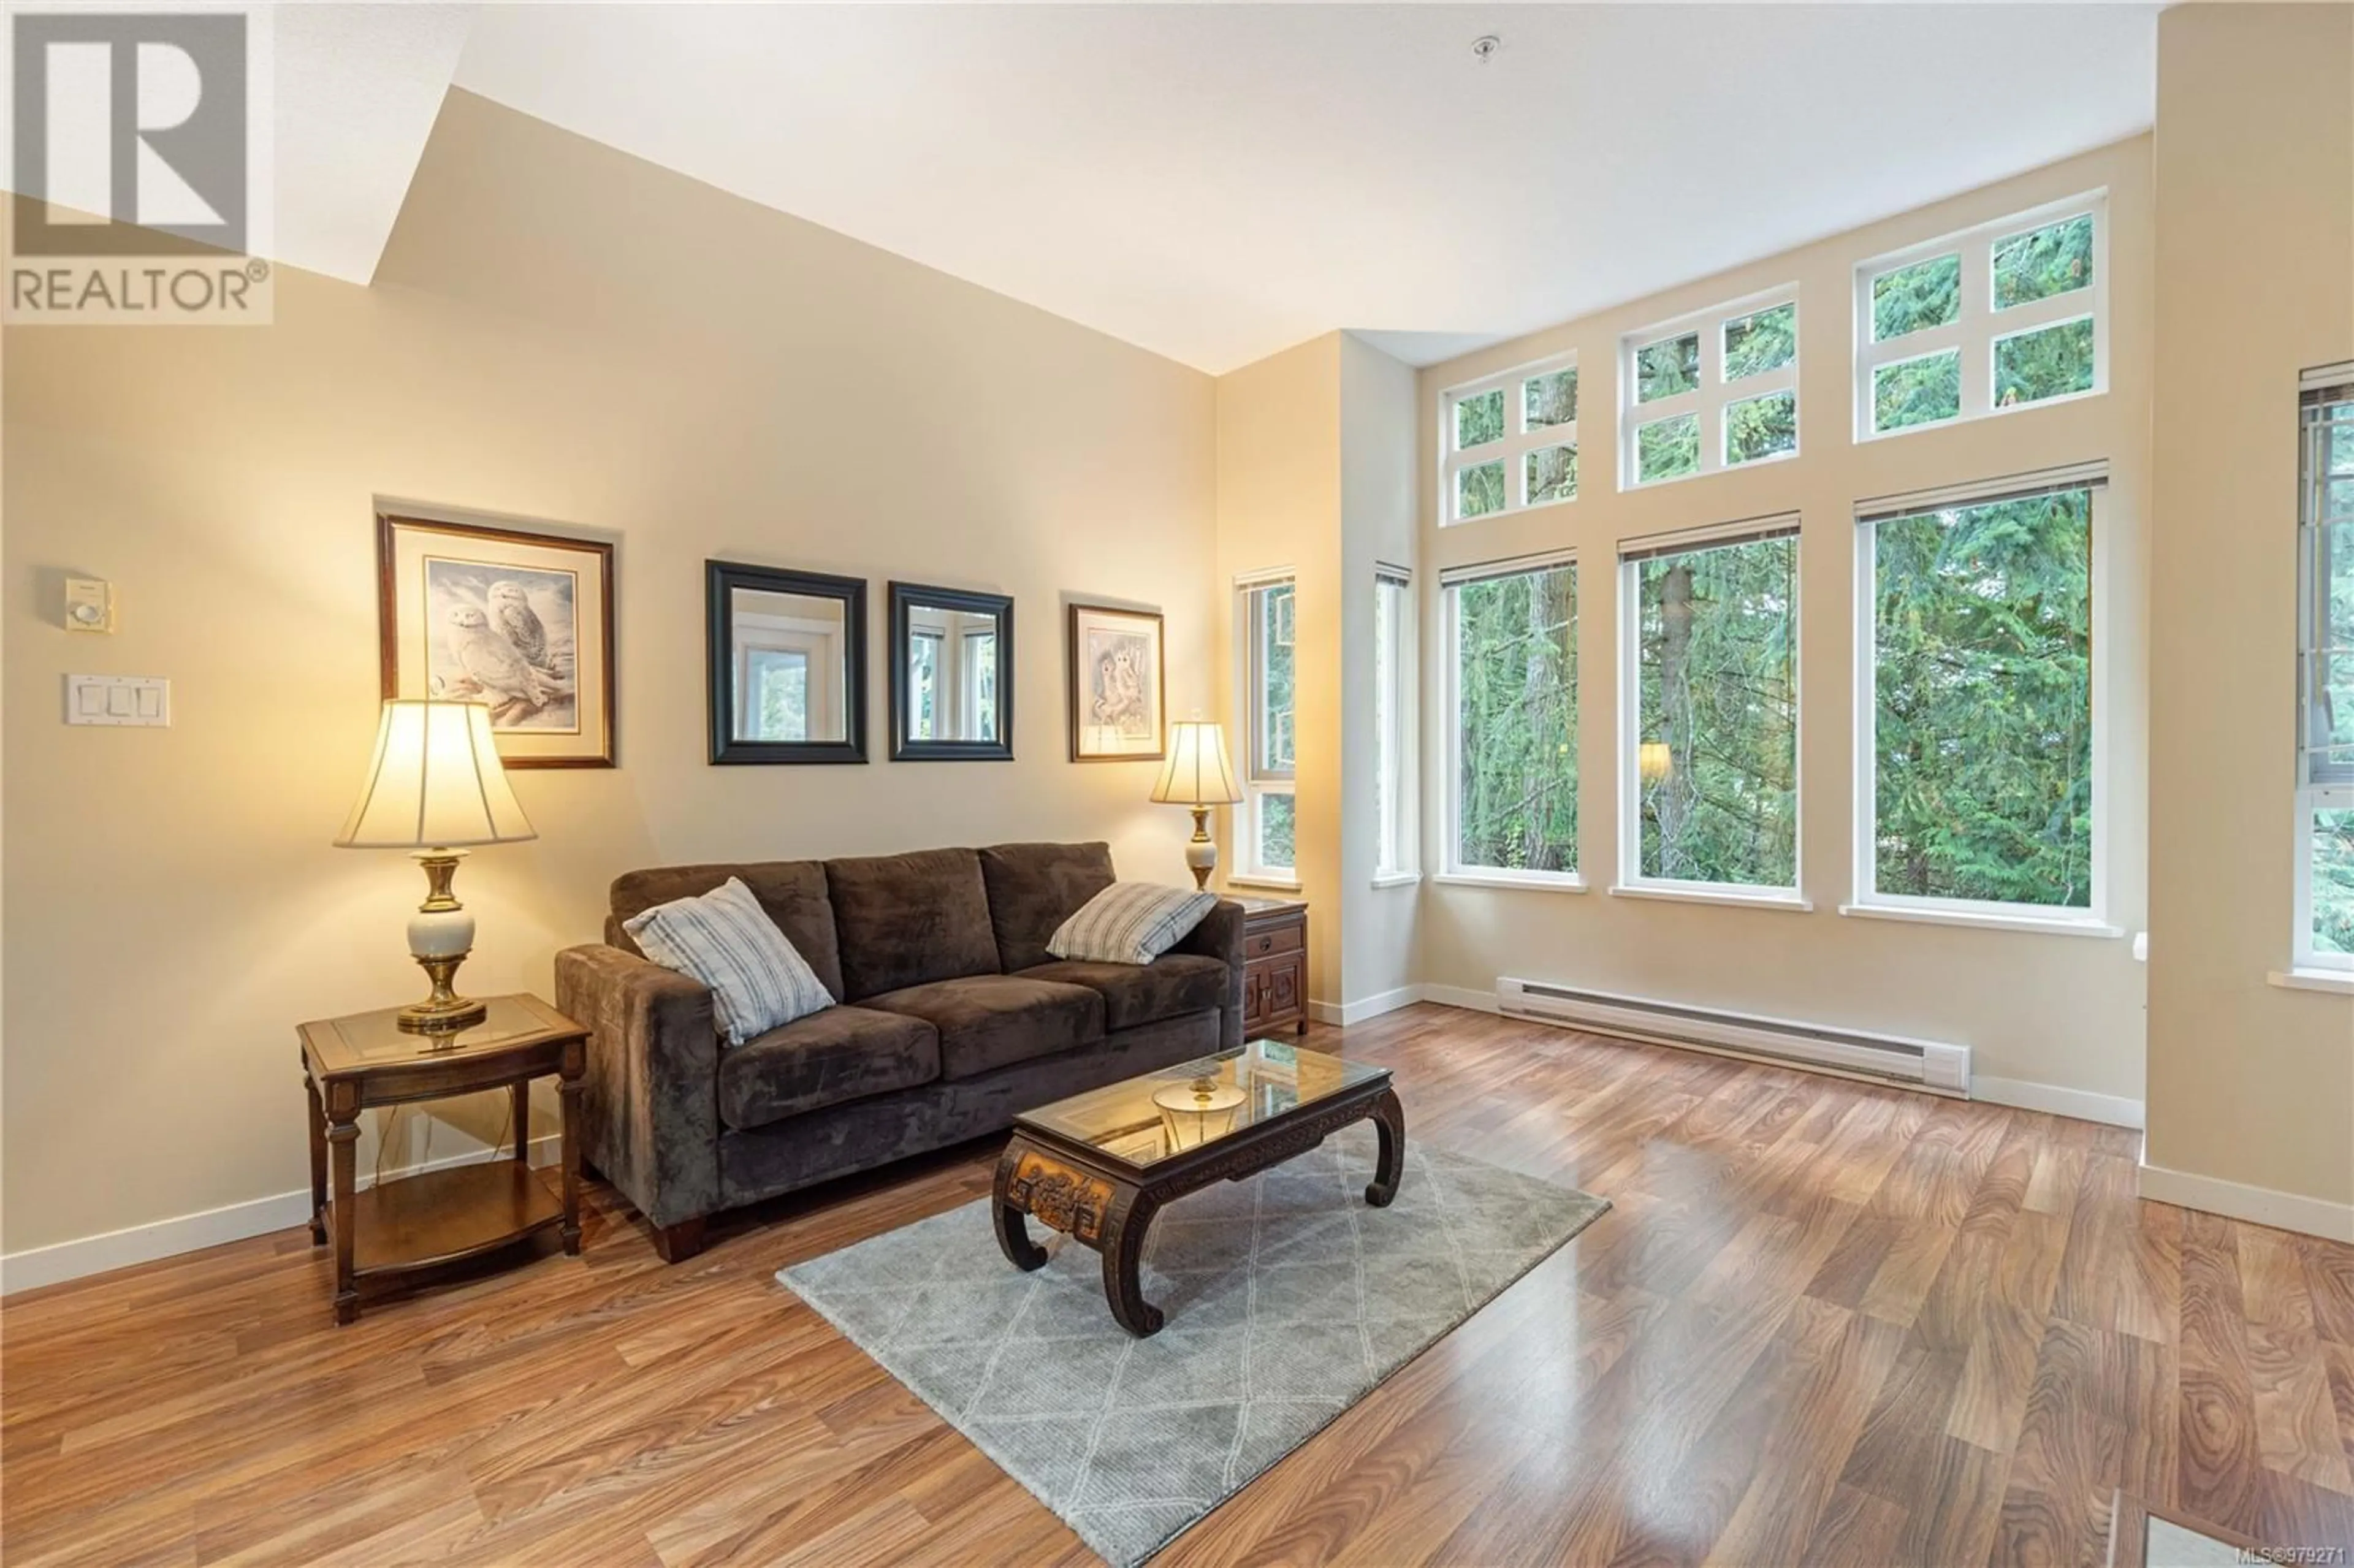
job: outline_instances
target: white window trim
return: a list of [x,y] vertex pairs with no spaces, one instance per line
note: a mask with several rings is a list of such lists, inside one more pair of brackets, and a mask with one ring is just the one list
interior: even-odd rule
[[1606,890],[1611,896],[1805,912],[1814,909],[1813,902],[1791,889],[1749,888],[1742,885],[1699,883],[1663,879],[1647,879],[1635,883],[1617,882]]
[[1895,901],[1897,895],[1883,895],[1882,902],[1868,905],[1850,903],[1840,905],[1839,912],[1845,916],[2026,932],[2036,934],[2117,938],[2126,935],[2121,927],[2090,917],[2039,916],[2018,912],[2031,907],[1960,901],[1946,904],[1932,900]]
[[[1572,352],[1523,365],[1445,391],[1439,397],[1439,492],[1437,514],[1441,527],[1488,522],[1511,514],[1575,504],[1577,495],[1532,505],[1526,499],[1526,454],[1564,444],[1581,452],[1578,489],[1583,489],[1584,471],[1576,418],[1559,425],[1528,427],[1523,382],[1577,366],[1577,355]],[[1500,440],[1468,449],[1457,449],[1456,408],[1464,400],[1501,389],[1506,405],[1506,432]],[[1479,467],[1501,459],[1505,467],[1505,503],[1500,509],[1468,519],[1458,515],[1457,475],[1464,469]],[[1581,373],[1577,392],[1581,412],[1588,391]]]
[[2354,995],[2354,971],[2295,969],[2287,971],[2271,971],[2267,976],[2268,984],[2282,989],[2350,995]]
[[[1420,880],[1416,700],[1418,691],[1417,604],[1411,569],[1377,562],[1374,574],[1376,624],[1374,673],[1377,698],[1385,698],[1391,710],[1393,734],[1385,743],[1376,726],[1376,768],[1384,773],[1386,821],[1376,821],[1374,866],[1370,884],[1376,889],[1417,884]],[[1378,637],[1381,595],[1394,588],[1400,598],[1394,613],[1390,669],[1383,668]],[[1384,859],[1384,849],[1393,847],[1396,859]]]
[[1488,888],[1509,888],[1553,893],[1584,894],[1589,886],[1580,874],[1520,871],[1501,868],[1467,868],[1434,874],[1428,880],[1437,885]]
[[2297,641],[2296,743],[2293,878],[2294,895],[2291,967],[2272,976],[2273,983],[2297,989],[2338,989],[2317,981],[2354,977],[2354,955],[2319,951],[2313,944],[2313,818],[2318,810],[2354,809],[2354,781],[2336,777],[2317,778],[2306,737],[2314,717],[2309,662],[2321,645],[2320,600],[2325,589],[2315,578],[2324,475],[2311,461],[2313,442],[2306,397],[2354,387],[2354,361],[2306,371],[2301,378],[2298,418],[2299,506],[2296,535]]
[[1257,860],[1264,799],[1271,795],[1288,796],[1295,801],[1295,854],[1297,850],[1296,767],[1291,774],[1261,772],[1258,757],[1256,628],[1251,601],[1256,591],[1288,583],[1294,589],[1295,664],[1295,705],[1297,694],[1296,634],[1298,608],[1296,572],[1289,566],[1238,575],[1234,582],[1236,733],[1243,751],[1239,784],[1245,799],[1234,807],[1230,816],[1234,828],[1233,869],[1225,879],[1229,885],[1297,892],[1300,885],[1296,867],[1266,866]]
[[[2108,913],[2108,822],[2110,790],[2106,715],[2113,710],[2107,659],[2103,658],[2098,629],[2110,585],[2104,518],[2109,505],[2105,463],[2090,463],[1857,503],[1853,567],[1854,651],[1851,899],[1840,906],[1841,915],[2054,934],[2117,938],[2126,934]],[[1946,508],[1965,508],[2036,493],[2079,488],[2093,492],[2088,520],[2092,620],[2090,764],[2092,781],[2092,840],[2089,906],[2080,910],[2057,906],[1880,893],[1876,887],[1876,526],[1880,521]]]
[[[1446,779],[1442,798],[1440,868],[1429,880],[1444,885],[1583,891],[1586,885],[1580,869],[1558,872],[1469,865],[1459,860],[1461,768],[1459,747],[1464,731],[1460,704],[1460,628],[1454,588],[1469,582],[1578,565],[1577,551],[1567,549],[1451,568],[1440,575],[1443,662],[1443,731],[1448,738],[1441,758]],[[1573,700],[1579,731],[1583,732],[1585,683],[1582,678]],[[1576,863],[1582,868],[1585,814],[1583,799],[1578,802],[1580,828]],[[1585,586],[1580,570],[1575,590],[1581,599]]]
[[[1790,364],[1728,384],[1723,377],[1723,331],[1730,322],[1786,304],[1797,308],[1798,287],[1791,283],[1623,335],[1619,346],[1619,490],[1647,489],[1734,470],[1747,470],[1797,458],[1803,450],[1803,417],[1798,421],[1797,443],[1788,451],[1731,465],[1725,461],[1726,406],[1788,389],[1797,404],[1797,373],[1801,355],[1796,347]],[[1638,404],[1637,357],[1642,348],[1696,332],[1700,344],[1699,385],[1693,391]],[[1700,467],[1692,472],[1648,480],[1638,478],[1638,429],[1688,413],[1699,415]],[[1803,313],[1794,315],[1794,334],[1803,327]]]
[[[1813,905],[1805,893],[1804,768],[1805,741],[1803,654],[1798,637],[1793,636],[1793,732],[1798,765],[1794,773],[1794,885],[1781,887],[1651,877],[1641,874],[1641,808],[1639,766],[1639,586],[1638,573],[1640,558],[1661,547],[1694,550],[1779,534],[1798,524],[1797,514],[1788,514],[1618,540],[1617,571],[1618,619],[1617,736],[1618,861],[1617,880],[1608,890],[1613,896],[1649,897],[1811,911]],[[1803,621],[1803,597],[1794,600],[1791,618],[1794,633]],[[1800,539],[1801,567],[1794,580],[1794,593],[1803,577],[1803,543]]]
[[[1954,426],[1976,418],[2045,408],[2106,394],[2109,370],[2108,283],[2110,272],[2106,192],[2104,188],[1940,237],[1859,262],[1853,278],[1854,428],[1857,441],[1883,440]],[[1995,241],[2088,213],[2093,217],[2093,281],[2089,287],[1996,311],[1992,307],[1992,253]],[[2023,333],[2088,316],[2094,323],[2094,383],[2087,390],[2004,407],[1993,402],[1995,344]],[[1894,270],[1958,251],[1961,270],[1957,320],[1882,342],[1873,341],[1872,281]],[[1882,366],[1956,349],[1960,350],[1959,412],[1954,418],[1879,431],[1873,428],[1873,373]]]

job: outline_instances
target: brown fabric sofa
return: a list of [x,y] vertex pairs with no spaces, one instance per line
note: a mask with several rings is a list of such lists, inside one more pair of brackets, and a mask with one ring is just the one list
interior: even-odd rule
[[[628,873],[613,883],[604,943],[566,949],[556,959],[557,1005],[592,1029],[582,1131],[584,1156],[646,1215],[667,1261],[694,1255],[709,1214],[1009,1127],[1021,1109],[1242,1043],[1242,909],[1223,900],[1179,947],[1147,967],[1056,961],[1044,948],[1057,926],[1115,878],[1108,845],[1034,843],[827,861],[670,867]],[[621,924],[650,906],[717,887],[739,876],[841,1003],[731,1048],[720,1045],[705,987],[643,959]]]

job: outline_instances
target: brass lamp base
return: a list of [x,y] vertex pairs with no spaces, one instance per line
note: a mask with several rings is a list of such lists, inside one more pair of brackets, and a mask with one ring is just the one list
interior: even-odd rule
[[431,980],[431,994],[427,1000],[402,1007],[396,1017],[397,1026],[406,1032],[429,1035],[453,1035],[483,1022],[487,1015],[487,1003],[455,994],[451,982],[467,953],[461,953],[453,957],[420,958],[417,960]]
[[1194,805],[1190,808],[1193,813],[1194,832],[1186,847],[1186,859],[1198,890],[1204,890],[1208,880],[1215,866],[1217,852],[1215,842],[1207,831],[1208,806]]
[[454,1035],[484,1021],[487,1003],[456,994],[451,982],[471,951],[475,922],[453,895],[454,872],[466,853],[462,850],[435,849],[414,854],[429,879],[429,895],[408,925],[410,954],[431,980],[429,997],[399,1010],[395,1022],[402,1031],[430,1036]]

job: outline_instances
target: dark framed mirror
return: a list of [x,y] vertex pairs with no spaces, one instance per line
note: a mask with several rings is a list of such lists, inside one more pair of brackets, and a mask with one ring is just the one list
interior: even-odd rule
[[866,584],[864,579],[712,560],[705,564],[710,761],[716,764],[865,763],[866,759]]
[[889,585],[888,649],[892,760],[1011,760],[1013,720],[1013,602],[1011,597],[893,581]]

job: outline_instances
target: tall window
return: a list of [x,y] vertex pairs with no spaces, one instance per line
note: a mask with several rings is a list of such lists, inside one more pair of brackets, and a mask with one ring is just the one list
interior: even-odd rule
[[1577,757],[1576,567],[1568,558],[1468,568],[1442,578],[1451,654],[1449,684],[1453,742],[1448,870],[1574,882],[1577,866]]
[[1574,356],[1564,356],[1524,366],[1448,392],[1441,399],[1445,429],[1442,435],[1443,521],[1450,524],[1575,499],[1578,477],[1578,374]]
[[1622,551],[1623,700],[1622,750],[1622,885],[1666,891],[1746,889],[1796,895],[1797,882],[1797,611],[1798,541],[1796,518],[1779,518],[1692,540],[1663,540]]
[[1294,623],[1296,599],[1293,579],[1284,577],[1246,582],[1238,588],[1244,679],[1242,726],[1246,749],[1244,801],[1238,813],[1239,874],[1289,881],[1295,877]]
[[1946,500],[1899,501],[1861,517],[1861,573],[1871,587],[1860,635],[1858,902],[1867,905],[2094,919],[2100,899],[2094,846],[2092,522],[2097,477],[2088,472],[2033,483],[1972,487]]
[[1413,651],[1414,609],[1410,578],[1402,568],[1378,567],[1374,586],[1374,691],[1376,878],[1411,875],[1416,863],[1412,811],[1412,709],[1416,662]]
[[2019,216],[1866,261],[1856,272],[1858,436],[1868,438],[2105,389],[2105,204],[2097,195]]
[[1621,489],[1796,454],[1797,448],[1797,304],[1787,289],[1628,335],[1622,343]]
[[2335,384],[2310,387],[2303,397],[2300,568],[2296,968],[2354,970],[2354,366],[2331,371]]

